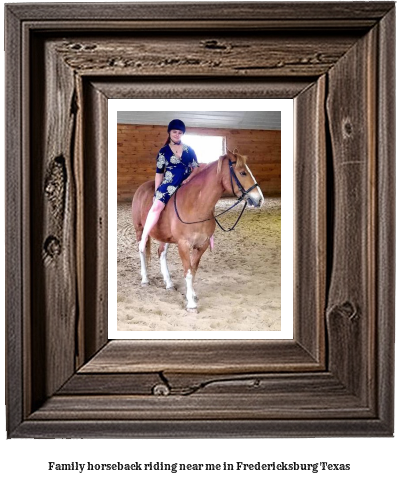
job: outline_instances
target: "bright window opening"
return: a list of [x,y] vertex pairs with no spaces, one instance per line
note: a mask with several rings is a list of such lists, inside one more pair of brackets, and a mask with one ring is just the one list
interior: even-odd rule
[[183,143],[188,145],[195,151],[199,163],[208,163],[212,162],[216,160],[225,153],[225,138],[221,136],[214,136],[192,135],[184,135],[182,138]]

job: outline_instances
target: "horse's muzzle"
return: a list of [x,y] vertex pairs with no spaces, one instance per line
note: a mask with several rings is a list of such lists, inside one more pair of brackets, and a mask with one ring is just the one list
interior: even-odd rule
[[261,207],[264,201],[264,200],[263,196],[259,195],[259,194],[255,196],[251,195],[248,194],[247,199],[248,204],[249,206],[258,208]]
[[260,203],[256,201],[255,202],[252,198],[248,198],[248,205],[251,207],[259,207],[260,205]]

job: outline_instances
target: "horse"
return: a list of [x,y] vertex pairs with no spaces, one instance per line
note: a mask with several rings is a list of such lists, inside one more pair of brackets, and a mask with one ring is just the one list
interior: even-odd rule
[[[247,156],[239,154],[237,150],[229,151],[214,162],[201,166],[201,170],[186,184],[181,185],[172,196],[162,212],[158,221],[150,233],[146,246],[145,254],[140,252],[142,285],[148,285],[147,264],[150,257],[151,238],[159,242],[158,254],[162,275],[167,289],[174,289],[167,265],[167,253],[170,243],[177,244],[180,257],[183,265],[186,287],[187,311],[197,312],[197,297],[193,287],[194,279],[202,256],[209,246],[215,230],[216,222],[214,214],[215,205],[225,192],[233,193],[239,201],[243,200],[251,206],[260,207],[264,201],[263,195],[246,162]],[[152,181],[148,181],[139,186],[132,199],[132,217],[138,243],[140,242],[147,215],[152,204],[156,184]]]

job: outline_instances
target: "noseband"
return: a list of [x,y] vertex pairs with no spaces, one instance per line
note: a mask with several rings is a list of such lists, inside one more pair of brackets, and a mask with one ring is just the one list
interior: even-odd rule
[[[233,166],[237,162],[232,162],[229,158],[229,165],[231,186],[232,192],[237,199],[235,203],[226,210],[213,217],[218,225],[223,231],[228,232],[233,230],[241,218],[244,211],[247,205],[247,201],[246,200],[243,208],[234,225],[229,229],[224,229],[217,219],[218,217],[229,211],[233,208],[239,203],[255,188],[259,186],[257,182],[247,190],[245,190],[235,173]],[[179,186],[175,193],[174,204],[175,213],[180,221],[185,224],[191,224],[200,223],[211,220],[212,218],[205,219],[200,221],[190,222],[184,222],[181,218],[178,212],[177,207],[177,191],[182,186]],[[236,183],[239,190],[242,193],[240,197],[235,193],[234,189],[233,178]]]

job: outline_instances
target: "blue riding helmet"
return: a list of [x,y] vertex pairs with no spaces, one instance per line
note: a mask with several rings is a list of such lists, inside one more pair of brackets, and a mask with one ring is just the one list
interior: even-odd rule
[[186,129],[184,122],[178,119],[174,119],[169,123],[167,131],[168,131],[169,134],[171,130],[179,130],[185,133]]

